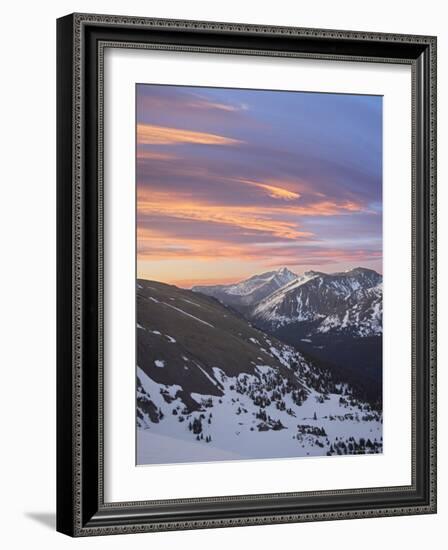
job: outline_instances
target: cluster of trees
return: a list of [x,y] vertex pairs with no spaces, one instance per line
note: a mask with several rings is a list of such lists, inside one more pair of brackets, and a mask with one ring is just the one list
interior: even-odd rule
[[145,415],[152,423],[158,423],[164,416],[163,411],[155,405],[151,398],[149,394],[143,387],[139,378],[137,376],[137,426],[145,425],[146,420]]
[[326,437],[327,435],[324,428],[322,427],[314,426],[306,424],[299,424],[297,425],[298,433],[301,434],[308,434],[310,435]]
[[202,423],[202,419],[199,417],[195,417],[189,424],[189,430],[193,432],[193,434],[198,435],[202,433],[203,429]]
[[329,396],[326,394],[323,394],[315,396],[316,402],[320,403],[321,404],[328,400],[329,400]]
[[172,402],[177,398],[177,394],[173,397],[167,390],[163,389],[161,389],[160,392],[162,396],[166,403],[170,404]]
[[357,413],[346,413],[342,415],[330,415],[322,417],[327,418],[331,421],[335,421],[336,420],[341,421],[345,421],[347,420],[359,422],[377,421],[382,422],[382,414],[376,411],[372,411],[372,412],[361,415],[361,416]]
[[330,445],[330,449],[327,453],[328,456],[334,455],[353,454],[374,454],[382,451],[382,437],[380,441],[375,438],[373,442],[369,439],[361,438],[357,440],[352,436],[345,441],[336,437],[335,441]]
[[294,403],[298,406],[301,406],[307,397],[307,392],[302,387],[298,387],[291,392],[291,398]]
[[339,397],[339,405],[346,407],[356,407],[363,411],[373,414],[372,419],[378,420],[380,416],[379,410],[374,409],[370,403],[366,402],[362,402],[352,395],[348,395]]
[[[204,431],[203,422],[206,418],[204,414],[200,414],[199,416],[195,417],[189,422],[188,427],[189,431],[196,435],[196,440],[198,441],[205,440],[208,444],[212,439],[210,435],[206,435],[204,438]],[[210,424],[212,423],[212,413],[209,413],[207,420],[207,423]]]
[[[242,395],[247,395],[257,407],[268,407],[271,403],[275,403],[278,410],[286,410],[286,404],[284,398],[287,395],[291,395],[292,400],[296,405],[300,406],[307,397],[308,393],[299,381],[285,377],[280,373],[273,370],[259,374],[259,381],[255,380],[247,375],[239,376],[234,387],[236,391]],[[289,409],[291,415],[293,411]]]
[[315,361],[308,357],[307,360],[298,358],[292,361],[290,365],[293,370],[298,374],[300,379],[303,380],[306,385],[311,387],[318,392],[323,394],[334,393],[338,394],[342,393],[343,389],[333,378],[330,370],[317,365]]
[[370,421],[379,421],[382,419],[382,415],[376,411],[372,411],[372,412],[362,415],[361,420],[365,422]]
[[285,429],[285,427],[281,422],[280,420],[274,420],[270,419],[266,422],[260,422],[257,426],[258,431],[267,431],[271,430],[278,431],[282,429]]
[[[363,376],[360,377],[357,365],[348,366],[345,361],[338,361],[335,357],[335,361],[319,359],[316,356],[302,350],[301,353],[307,361],[311,363],[313,371],[328,377],[328,384],[324,381],[323,386],[327,386],[330,390],[326,393],[333,393],[350,396],[362,402],[369,403],[372,409],[379,412],[382,412],[381,380],[381,359],[379,359],[380,363],[379,368],[373,364],[369,366],[364,363],[363,370]],[[372,350],[367,362],[375,362],[374,358],[378,356],[376,345],[378,338],[366,339],[370,340],[370,344],[365,341],[363,345]]]
[[196,435],[196,440],[199,441],[206,441],[204,442],[209,443],[213,440],[212,439],[210,435],[205,436],[205,439],[203,433]]
[[255,395],[254,395],[252,399],[255,406],[262,407],[266,407],[270,405],[271,401],[269,397],[264,393],[259,393]]
[[279,419],[274,419],[269,415],[267,413],[265,409],[260,408],[255,415],[257,419],[262,420],[257,426],[258,431],[265,431],[272,430],[276,431],[286,428]]

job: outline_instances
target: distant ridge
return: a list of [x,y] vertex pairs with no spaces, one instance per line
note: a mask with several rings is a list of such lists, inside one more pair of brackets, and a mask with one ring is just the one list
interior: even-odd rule
[[233,284],[223,285],[202,285],[193,287],[192,291],[215,297],[224,304],[232,306],[236,309],[243,312],[247,311],[248,307],[254,306],[280,288],[292,281],[297,279],[297,275],[284,266],[278,270],[255,275],[245,280]]
[[278,270],[255,275],[243,281],[234,284],[210,286],[205,285],[193,287],[193,291],[214,297],[224,304],[240,311],[248,318],[266,328],[273,329],[293,323],[313,322],[312,332],[321,333],[339,332],[360,337],[382,334],[382,276],[372,269],[357,267],[344,272],[328,273],[310,270],[299,276],[284,266]]

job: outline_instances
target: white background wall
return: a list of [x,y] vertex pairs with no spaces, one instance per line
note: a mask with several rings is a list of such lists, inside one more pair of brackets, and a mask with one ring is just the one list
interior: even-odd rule
[[[2,9],[1,49],[0,126],[2,141],[0,223],[1,248],[0,321],[1,346],[0,427],[0,501],[1,543],[4,548],[65,548],[74,546],[86,548],[135,548],[150,545],[153,550],[178,546],[184,548],[271,548],[281,544],[317,548],[344,548],[350,546],[376,550],[397,545],[411,549],[429,546],[440,548],[448,517],[448,479],[446,431],[448,401],[444,396],[448,389],[446,332],[448,327],[444,314],[447,308],[447,250],[448,218],[443,209],[448,203],[447,178],[448,42],[443,1],[381,0],[366,3],[355,0],[314,0],[310,2],[271,0],[213,2],[209,0],[167,0],[156,2],[129,0],[60,0],[53,3],[9,1]],[[75,11],[210,20],[438,35],[439,41],[439,424],[439,515],[321,523],[182,532],[72,540],[54,532],[55,490],[55,18]]]

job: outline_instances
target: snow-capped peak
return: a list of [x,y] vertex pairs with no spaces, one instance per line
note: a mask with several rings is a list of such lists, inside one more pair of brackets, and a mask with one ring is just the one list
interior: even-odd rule
[[268,295],[291,281],[297,279],[297,275],[290,271],[285,267],[284,267],[276,271],[268,272],[256,275],[246,280],[240,282],[234,285],[231,285],[224,291],[228,294],[243,296],[246,296],[263,289],[263,295]]
[[277,270],[254,275],[252,277],[230,285],[209,286],[193,287],[194,291],[213,296],[225,304],[237,307],[243,307],[255,305],[266,297],[285,285],[297,279],[297,275],[291,271],[287,267],[283,267]]
[[286,267],[279,268],[276,272],[279,276],[284,277],[290,279],[297,278],[297,275]]
[[308,271],[303,275],[280,288],[259,302],[252,311],[251,316],[259,323],[273,327],[278,327],[294,323],[306,322],[317,323],[316,330],[322,333],[331,330],[341,330],[354,332],[361,336],[382,333],[382,277],[375,271],[363,268],[356,268],[347,272],[329,274],[313,271]]

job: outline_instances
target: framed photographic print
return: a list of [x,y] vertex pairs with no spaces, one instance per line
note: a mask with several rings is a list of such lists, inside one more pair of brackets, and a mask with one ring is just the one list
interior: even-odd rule
[[436,512],[436,261],[436,38],[432,37],[83,14],[58,19],[58,479],[57,530],[78,536],[430,513]]

